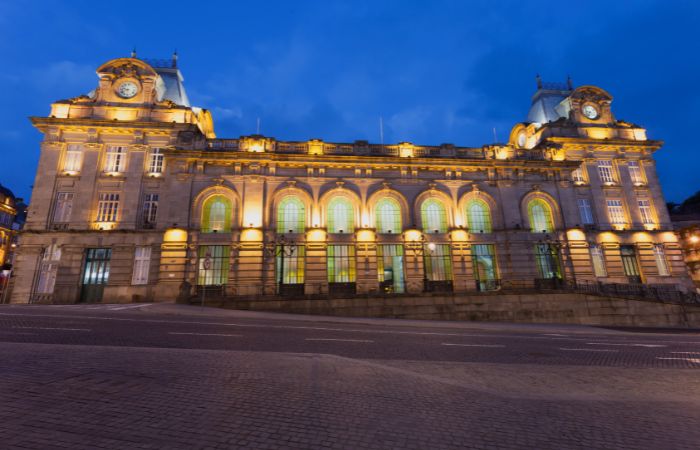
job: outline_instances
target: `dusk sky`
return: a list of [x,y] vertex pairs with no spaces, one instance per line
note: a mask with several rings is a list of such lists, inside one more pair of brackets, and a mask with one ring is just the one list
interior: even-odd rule
[[700,21],[700,2],[639,1],[575,2],[360,1],[198,2],[35,2],[0,0],[0,84],[3,90],[0,112],[0,182],[28,200],[35,174],[41,136],[29,123],[28,116],[47,116],[51,102],[89,92],[97,86],[96,68],[110,59],[127,56],[135,45],[139,57],[168,58],[176,48],[191,103],[212,110],[218,137],[233,137],[255,133],[259,116],[262,134],[284,140],[379,141],[379,116],[383,117],[385,143],[408,141],[418,144],[477,146],[493,142],[493,127],[499,141],[506,141],[512,125],[526,118],[537,72],[546,81],[564,81],[569,73],[575,85],[594,84],[612,93],[615,117],[647,127],[650,137],[667,143],[656,155],[662,184],[668,201],[680,201],[700,189],[700,145],[697,137],[700,106],[700,39],[697,34]]

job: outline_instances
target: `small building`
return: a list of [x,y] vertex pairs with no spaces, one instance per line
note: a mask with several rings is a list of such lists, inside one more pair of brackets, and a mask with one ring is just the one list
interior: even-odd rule
[[515,124],[506,143],[475,146],[370,143],[364,140],[336,143],[321,140],[281,141],[265,135],[216,138],[211,112],[190,104],[176,60],[147,60],[134,57],[110,60],[97,69],[97,86],[91,93],[52,104],[49,115],[30,119],[44,137],[29,212],[16,264],[17,278],[11,301],[68,303],[101,301],[168,300],[201,292],[225,296],[370,296],[390,293],[455,292],[494,290],[506,285],[555,285],[565,279],[691,287],[681,250],[667,211],[652,156],[664,143],[648,139],[643,127],[615,118],[611,95],[600,87],[538,82],[526,121]]

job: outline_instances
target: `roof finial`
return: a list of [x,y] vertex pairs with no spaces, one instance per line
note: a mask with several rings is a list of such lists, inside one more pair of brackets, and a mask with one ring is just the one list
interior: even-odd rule
[[540,73],[536,74],[536,79],[537,87],[538,89],[542,89],[543,85],[542,84],[542,80],[539,74]]
[[178,55],[177,50],[175,49],[172,55],[172,67],[175,68],[177,67],[177,63]]
[[569,90],[573,90],[573,83],[571,78],[568,74],[567,77],[567,86]]
[[129,57],[133,58],[136,58],[136,47],[134,46],[131,52],[131,56]]

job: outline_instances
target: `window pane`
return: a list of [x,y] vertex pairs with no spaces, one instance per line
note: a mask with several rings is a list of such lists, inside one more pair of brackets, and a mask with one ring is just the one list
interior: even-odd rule
[[336,197],[331,200],[328,205],[327,218],[327,227],[329,233],[350,233],[354,232],[354,214],[353,207],[350,201],[343,197]]
[[549,205],[544,201],[540,199],[534,199],[529,202],[528,207],[532,232],[553,232],[554,228],[552,214]]
[[217,232],[231,232],[231,222],[232,212],[231,201],[227,198],[221,195],[216,195],[207,199],[203,205],[202,218],[202,231],[206,233]]
[[229,267],[229,255],[230,251],[228,246],[200,246],[198,250],[199,261],[198,266],[198,285],[225,285],[227,282]]
[[295,233],[303,233],[305,229],[305,208],[303,203],[298,197],[286,197],[279,203],[277,214],[277,233],[283,234],[288,232]]
[[592,213],[592,209],[590,203],[588,199],[577,199],[579,209],[580,217],[582,224],[593,224],[594,222]]
[[445,207],[441,201],[434,199],[426,199],[421,206],[421,214],[423,229],[424,232],[429,233],[447,233],[447,219]]
[[653,247],[655,260],[657,266],[658,272],[660,276],[669,276],[670,274],[663,247],[663,245],[658,244]]
[[375,209],[376,231],[381,234],[395,233],[400,233],[402,229],[400,205],[394,199],[385,198],[378,201]]
[[495,254],[494,245],[490,244],[475,244],[471,246],[472,252],[472,262],[474,274],[474,279],[482,281],[496,280],[497,276],[495,260]]
[[327,257],[328,279],[329,283],[348,283],[356,281],[356,273],[355,250],[354,246],[344,245],[329,245],[327,248]]
[[475,233],[491,233],[492,229],[490,211],[488,204],[481,200],[472,200],[467,203],[466,207],[468,227],[470,232]]

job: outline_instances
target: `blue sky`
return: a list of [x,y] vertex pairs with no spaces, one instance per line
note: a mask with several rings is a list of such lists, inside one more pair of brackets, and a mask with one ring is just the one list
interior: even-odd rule
[[255,133],[257,117],[261,118],[261,133],[283,140],[319,138],[329,141],[379,140],[379,116],[383,117],[385,142],[410,141],[419,144],[451,143],[472,147],[492,142],[494,126],[499,140],[505,141],[512,126],[526,117],[538,72],[547,81],[564,81],[569,73],[576,85],[595,84],[614,95],[613,110],[617,117],[647,127],[651,138],[667,142],[655,156],[667,201],[679,201],[700,189],[700,146],[696,137],[700,107],[700,39],[697,34],[700,17],[700,2],[644,1],[587,2],[489,1],[321,1],[155,2],[0,1],[0,85],[3,89],[0,113],[0,182],[28,199],[35,174],[41,136],[29,123],[27,116],[48,114],[50,102],[86,93],[96,86],[95,68],[109,59],[127,56],[134,45],[141,57],[168,57],[176,48],[191,103],[212,110],[219,137],[234,137]]

